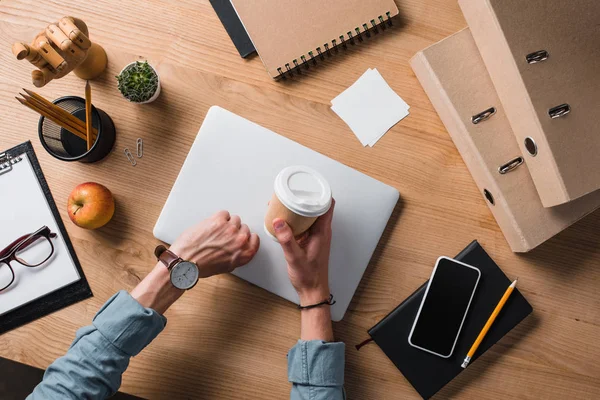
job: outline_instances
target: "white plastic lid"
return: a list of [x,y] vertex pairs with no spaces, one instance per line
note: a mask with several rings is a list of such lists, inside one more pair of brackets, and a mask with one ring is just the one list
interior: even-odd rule
[[291,166],[282,170],[277,176],[275,180],[274,189],[275,193],[282,204],[295,213],[302,216],[311,217],[317,217],[323,215],[329,210],[332,200],[332,193],[329,184],[323,176],[314,169],[304,166]]

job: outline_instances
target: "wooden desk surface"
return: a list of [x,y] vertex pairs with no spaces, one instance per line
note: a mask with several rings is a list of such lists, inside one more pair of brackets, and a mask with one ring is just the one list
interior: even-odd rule
[[[241,59],[207,0],[65,1],[3,0],[0,4],[0,150],[31,139],[95,296],[1,336],[0,355],[43,368],[66,351],[78,327],[88,324],[102,303],[119,289],[131,289],[154,266],[152,229],[209,106],[219,105],[397,188],[402,198],[343,321],[334,325],[337,338],[347,343],[346,383],[350,399],[417,399],[418,395],[375,344],[356,351],[352,346],[366,338],[368,329],[427,279],[438,255],[454,255],[476,237],[510,277],[519,276],[519,287],[535,309],[533,314],[438,394],[438,398],[501,398],[588,399],[600,397],[600,213],[595,213],[527,255],[513,255],[452,142],[407,62],[417,51],[467,26],[455,0],[409,0],[398,2],[401,14],[394,30],[334,58],[302,79],[284,82],[271,81],[259,58]],[[287,399],[286,353],[299,336],[299,314],[292,304],[231,276],[219,276],[203,281],[169,310],[167,328],[130,366],[123,379],[122,391],[149,398],[255,399]],[[65,15],[79,16],[89,24],[92,39],[106,48],[110,65],[103,77],[92,82],[94,103],[113,117],[119,134],[113,153],[102,162],[91,165],[61,162],[46,154],[37,137],[37,117],[14,100],[21,87],[31,88],[29,63],[16,61],[9,48],[17,40],[29,41],[41,28]],[[346,125],[330,110],[330,100],[351,84],[369,67],[376,67],[395,90],[411,105],[411,115],[392,129],[374,148],[363,148]],[[103,229],[91,233],[71,225],[66,212],[66,200],[73,187],[85,181],[97,181],[111,188],[117,199],[116,218]],[[128,61],[148,58],[159,70],[164,90],[157,102],[142,106],[127,103],[118,93],[114,77]],[[49,98],[84,94],[84,81],[70,75],[38,91]],[[138,136],[145,140],[145,156],[132,168],[123,155],[123,147],[133,147]]]

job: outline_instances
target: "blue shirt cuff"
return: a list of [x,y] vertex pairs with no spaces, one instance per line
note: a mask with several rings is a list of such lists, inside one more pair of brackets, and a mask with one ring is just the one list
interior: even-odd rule
[[318,340],[307,341],[299,340],[297,344],[288,352],[288,380],[293,383],[301,385],[322,386],[330,387],[333,386],[343,386],[344,382],[345,344],[340,342],[330,343]]
[[110,342],[116,347],[131,357],[135,356],[147,346],[164,328],[167,322],[166,318],[155,311],[144,307],[133,298],[130,294],[125,291],[120,291],[108,300],[97,313],[93,320],[93,324],[98,331]]

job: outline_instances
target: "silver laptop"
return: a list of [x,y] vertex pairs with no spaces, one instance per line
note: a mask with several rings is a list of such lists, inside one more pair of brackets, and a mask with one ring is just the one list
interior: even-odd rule
[[272,195],[274,179],[280,170],[291,165],[306,165],[319,171],[329,181],[336,202],[330,263],[330,289],[336,301],[332,308],[332,319],[337,322],[343,318],[399,197],[398,190],[219,107],[211,107],[206,117],[156,224],[153,234],[160,240],[170,244],[187,228],[223,209],[240,216],[252,231],[260,234],[261,244],[258,254],[248,265],[237,269],[234,274],[241,278],[297,304],[298,297],[287,276],[286,264],[280,246],[265,234],[263,224],[267,203]]

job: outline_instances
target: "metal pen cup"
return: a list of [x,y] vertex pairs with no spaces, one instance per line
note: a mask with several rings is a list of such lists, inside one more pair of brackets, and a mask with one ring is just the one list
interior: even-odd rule
[[[98,130],[97,138],[88,151],[86,141],[58,125],[52,121],[42,116],[39,121],[38,126],[38,131],[41,142],[43,146],[50,155],[60,160],[69,162],[76,161],[87,163],[92,163],[100,160],[107,156],[111,151],[115,143],[116,131],[115,126],[110,116],[103,111],[92,106],[92,126]],[[86,121],[85,104],[85,99],[75,96],[66,96],[55,100],[54,103],[84,122]]]

